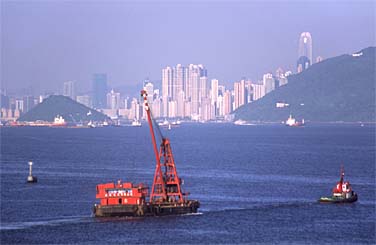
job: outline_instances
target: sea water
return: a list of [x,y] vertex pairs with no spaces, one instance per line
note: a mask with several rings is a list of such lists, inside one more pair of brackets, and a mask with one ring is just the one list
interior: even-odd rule
[[[184,191],[191,193],[190,198],[201,201],[199,213],[190,215],[138,218],[96,218],[92,216],[97,184],[120,180],[151,185],[155,166],[155,158],[148,129],[145,124],[141,127],[67,128],[1,128],[1,244],[79,243],[83,244],[190,243],[194,244],[223,243],[235,244],[240,243],[375,243],[375,125],[312,124],[296,128],[276,125],[190,124],[185,123],[162,132],[164,136],[170,138],[179,177],[184,179]],[[349,180],[359,197],[358,202],[351,204],[321,204],[316,201],[321,197],[331,195],[331,190],[339,179],[341,163],[345,168],[345,179]],[[38,176],[38,184],[27,184],[28,161],[33,161],[33,175]]]

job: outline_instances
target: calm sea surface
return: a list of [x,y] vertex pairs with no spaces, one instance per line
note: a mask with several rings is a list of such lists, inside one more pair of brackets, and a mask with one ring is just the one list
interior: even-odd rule
[[[151,185],[155,165],[149,130],[144,124],[141,128],[130,127],[84,129],[54,128],[1,128],[1,244],[78,243],[84,244],[187,243],[199,244],[224,243],[236,244],[241,243],[317,243],[375,243],[375,126],[343,125],[308,125],[299,129],[276,125],[238,126],[227,124],[184,124],[164,133],[170,138],[178,172],[184,180],[184,190],[191,192],[191,198],[201,200],[200,213],[192,215],[140,218],[94,218],[91,213],[95,198],[96,184],[122,180]],[[357,203],[344,205],[322,204],[317,203],[318,197],[331,194],[331,189],[339,179],[339,171],[341,163],[345,165],[346,177],[360,197]],[[38,177],[38,184],[26,184],[29,160],[34,161],[34,175]]]

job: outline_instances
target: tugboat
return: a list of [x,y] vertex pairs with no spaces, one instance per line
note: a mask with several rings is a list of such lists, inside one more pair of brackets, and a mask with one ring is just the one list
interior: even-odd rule
[[[150,197],[148,199],[148,192],[149,188],[143,184],[136,185],[129,182],[121,182],[120,180],[116,183],[112,183],[98,184],[96,190],[96,198],[100,200],[100,203],[94,205],[93,213],[97,217],[113,217],[111,216],[135,217],[173,215],[182,214],[197,213],[200,203],[198,200],[188,200],[189,192],[182,192],[182,186],[184,182],[178,175],[173,156],[169,139],[162,135],[157,123],[151,118],[151,109],[148,104],[147,99],[147,92],[144,90],[140,92],[144,100],[144,106],[147,115],[156,162],[156,166],[153,183],[150,193]],[[157,132],[161,139],[160,148],[158,151],[155,135]],[[156,132],[153,127],[153,123],[157,129]]]
[[318,201],[321,203],[350,203],[355,202],[359,199],[358,198],[357,194],[353,191],[351,186],[349,182],[348,181],[344,181],[344,171],[343,167],[341,167],[340,180],[334,188],[333,188],[331,197],[321,197]]

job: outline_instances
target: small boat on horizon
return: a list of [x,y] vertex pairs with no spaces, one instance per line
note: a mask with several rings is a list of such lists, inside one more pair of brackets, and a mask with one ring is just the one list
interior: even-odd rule
[[341,167],[341,175],[340,180],[334,188],[333,188],[331,197],[321,197],[318,201],[321,203],[350,203],[355,202],[359,199],[358,198],[357,194],[353,191],[349,181],[344,181],[344,169],[345,168]]
[[289,118],[286,120],[285,125],[288,126],[292,127],[303,126],[305,125],[305,122],[303,118],[302,121],[298,122],[300,121],[298,121],[290,114]]

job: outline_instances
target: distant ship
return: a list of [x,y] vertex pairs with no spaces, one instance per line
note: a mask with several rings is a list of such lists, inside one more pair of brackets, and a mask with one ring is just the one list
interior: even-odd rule
[[9,125],[13,127],[24,126],[43,127],[63,127],[67,126],[67,122],[65,120],[62,116],[57,115],[54,119],[54,121],[53,122],[47,121],[38,120],[29,122],[17,122],[19,121],[11,122]]
[[355,202],[359,199],[358,198],[357,194],[353,191],[351,186],[349,182],[348,181],[344,181],[344,170],[342,166],[341,168],[341,175],[340,180],[334,188],[333,188],[331,197],[321,197],[318,201],[322,203],[350,203]]
[[301,122],[297,121],[290,113],[290,115],[286,122],[285,123],[286,126],[296,127],[297,126],[304,126],[305,124],[304,120],[303,118]]
[[57,116],[54,118],[54,122],[50,125],[48,126],[58,127],[62,126],[66,126],[68,124],[65,121],[65,119],[63,117],[58,115],[59,116]]

